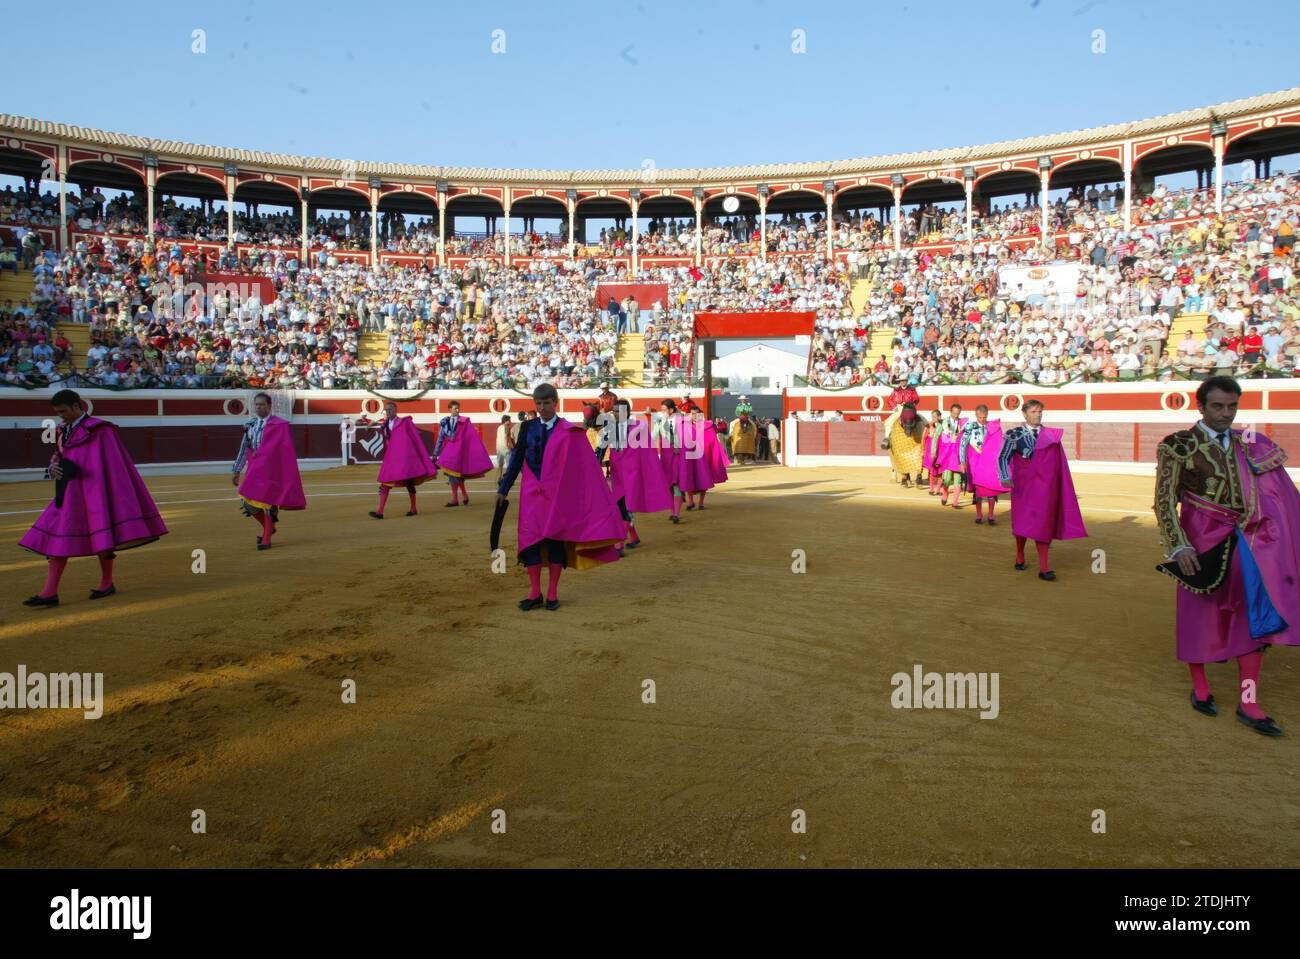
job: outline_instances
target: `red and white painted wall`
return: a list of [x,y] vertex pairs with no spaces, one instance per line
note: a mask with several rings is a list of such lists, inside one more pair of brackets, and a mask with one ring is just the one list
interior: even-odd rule
[[[87,389],[77,391],[88,404],[92,414],[117,423],[127,447],[143,473],[210,472],[228,467],[235,457],[256,390],[154,390],[114,391]],[[343,418],[378,420],[382,416],[384,400],[367,391],[318,390],[293,392],[291,420],[299,459],[306,468],[325,468],[341,464],[341,425]],[[49,461],[50,451],[42,436],[43,425],[53,416],[49,401],[55,390],[0,389],[0,480],[39,479]],[[430,450],[436,438],[439,420],[447,414],[452,399],[461,403],[461,414],[474,422],[490,452],[495,451],[496,429],[503,415],[534,409],[530,395],[513,391],[439,390],[408,401],[411,391],[383,391],[383,395],[398,401],[400,414],[412,416],[420,429],[427,433]],[[663,399],[683,400],[683,393],[666,390],[630,389],[617,392],[631,401],[635,414],[658,409]],[[597,401],[598,389],[561,391],[561,415],[576,422],[582,419],[583,405]],[[352,452],[362,463],[370,459],[359,441],[366,435],[360,429]],[[695,391],[690,398],[702,403],[703,392]]]
[[[1044,425],[1065,429],[1064,446],[1075,471],[1154,475],[1156,445],[1170,432],[1193,425],[1199,417],[1195,403],[1196,380],[1164,383],[1075,384],[1058,388],[1036,388],[1031,385],[921,387],[919,410],[928,417],[959,402],[963,416],[973,416],[976,405],[988,405],[990,419],[1001,419],[1006,426],[1024,422],[1018,408],[1025,399],[1036,398],[1045,402]],[[783,454],[791,466],[888,465],[888,454],[881,449],[889,388],[871,388],[832,392],[810,388],[786,390]],[[1300,467],[1300,380],[1245,380],[1236,426],[1252,425],[1288,451],[1293,464]],[[809,422],[794,419],[796,413],[803,418],[817,410],[842,413],[846,422]],[[1290,472],[1300,479],[1300,468]]]

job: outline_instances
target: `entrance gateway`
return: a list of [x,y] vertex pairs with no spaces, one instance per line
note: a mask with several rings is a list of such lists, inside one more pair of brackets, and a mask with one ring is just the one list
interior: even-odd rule
[[[716,356],[716,342],[720,340],[756,340],[793,339],[805,336],[809,338],[809,364],[811,364],[811,338],[815,330],[816,313],[812,311],[793,312],[696,312],[694,322],[694,340],[703,346],[704,410],[706,418],[714,418],[712,364]],[[728,396],[728,412],[734,411],[736,396]],[[760,415],[757,404],[751,396],[756,415]]]

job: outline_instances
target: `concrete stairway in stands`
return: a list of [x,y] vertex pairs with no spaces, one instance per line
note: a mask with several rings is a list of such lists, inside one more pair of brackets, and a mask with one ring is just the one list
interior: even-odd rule
[[1206,340],[1205,327],[1209,319],[1209,314],[1204,312],[1182,314],[1172,321],[1166,344],[1166,351],[1169,356],[1176,358],[1178,353],[1178,346],[1183,340],[1186,331],[1190,330],[1195,340]]
[[850,293],[850,301],[855,318],[861,315],[869,299],[872,288],[872,281],[867,279],[858,279],[853,281]]
[[56,330],[65,337],[71,345],[71,361],[78,372],[86,370],[87,356],[91,341],[89,325],[84,323],[62,322],[56,325]]
[[644,378],[645,340],[642,333],[625,333],[619,335],[615,357],[615,367],[619,375],[621,383],[626,386],[641,386]]
[[12,270],[7,269],[0,269],[0,307],[7,301],[11,301],[16,305],[26,301],[30,295],[34,286],[34,273],[29,270],[21,270],[15,274]]
[[389,337],[387,333],[370,333],[361,333],[358,343],[358,365],[366,365],[372,362],[381,367],[386,366],[389,355]]
[[896,335],[896,328],[881,328],[871,332],[868,347],[863,358],[863,366],[866,371],[872,370],[883,354],[887,363],[892,363],[894,352],[893,340]]

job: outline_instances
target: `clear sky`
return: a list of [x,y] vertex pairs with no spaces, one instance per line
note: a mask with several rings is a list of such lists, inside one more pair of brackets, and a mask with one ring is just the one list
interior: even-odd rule
[[[184,4],[59,0],[55,17],[46,4],[10,4],[4,14],[6,78],[0,111],[164,139],[318,156],[465,166],[568,168],[686,167],[835,159],[982,143],[1142,118],[1300,85],[1294,61],[1300,18],[1297,0],[1261,0],[1248,4],[1182,0],[929,0],[832,2],[615,0],[341,3],[323,0],[298,5],[255,0]],[[201,29],[206,52],[194,52]]]
[[[696,167],[840,159],[978,144],[1139,119],[1300,85],[1293,63],[1300,21],[1298,0],[1257,0],[1251,3],[1140,0],[830,0],[818,3],[771,0],[515,0],[273,3],[266,0],[164,5],[126,0],[59,0],[56,16],[42,3],[13,4],[4,12],[6,78],[0,111],[161,139],[315,156],[455,166],[583,169]],[[723,354],[750,343],[725,344]]]

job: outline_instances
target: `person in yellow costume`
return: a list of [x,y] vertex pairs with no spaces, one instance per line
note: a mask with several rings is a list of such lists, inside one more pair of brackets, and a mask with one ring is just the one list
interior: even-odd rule
[[737,419],[733,420],[728,431],[731,455],[738,463],[753,462],[756,453],[757,441],[757,425],[748,413],[742,413]]
[[912,487],[913,481],[919,486],[922,482],[924,444],[923,439],[927,421],[925,417],[918,413],[914,403],[906,403],[898,408],[884,423],[882,447],[889,451],[894,481],[905,487]]

